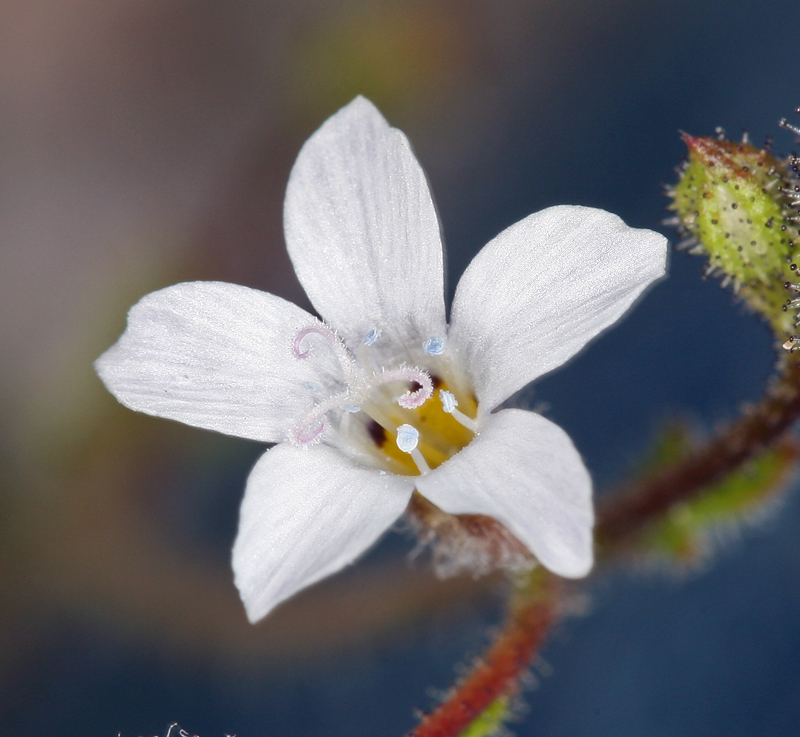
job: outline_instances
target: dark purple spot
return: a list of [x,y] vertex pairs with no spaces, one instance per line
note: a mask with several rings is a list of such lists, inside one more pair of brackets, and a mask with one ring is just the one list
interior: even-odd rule
[[386,442],[387,438],[385,429],[376,421],[373,419],[367,424],[367,430],[371,438],[378,448],[382,448]]

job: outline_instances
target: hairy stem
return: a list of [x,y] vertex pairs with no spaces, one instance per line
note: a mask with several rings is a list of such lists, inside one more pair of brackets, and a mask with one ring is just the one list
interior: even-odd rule
[[558,585],[557,579],[543,569],[538,568],[526,574],[524,583],[515,588],[508,620],[503,631],[496,639],[482,660],[465,680],[455,686],[449,698],[431,713],[425,716],[421,722],[407,737],[454,737],[460,734],[498,698],[511,695],[519,689],[519,677],[526,670],[555,617]]
[[[595,534],[599,558],[623,550],[651,523],[678,504],[701,494],[707,487],[735,470],[778,439],[800,415],[800,365],[788,354],[781,360],[778,373],[769,384],[762,400],[705,445],[672,465],[609,496],[599,509]],[[504,628],[480,663],[465,680],[455,687],[450,697],[424,719],[407,737],[457,737],[488,707],[499,697],[512,694],[518,689],[519,679],[536,653],[556,617],[558,598],[556,578],[540,568],[532,572],[530,582],[515,589],[510,615]],[[477,515],[471,515],[466,523],[492,538],[492,520],[481,526]]]
[[610,497],[598,510],[595,538],[599,554],[606,555],[625,547],[649,524],[676,504],[692,498],[751,458],[780,437],[800,415],[800,365],[788,354],[781,362],[779,374],[771,381],[763,398],[757,405],[745,411],[740,419],[721,432],[703,447],[695,451],[672,466],[634,483],[621,492]]

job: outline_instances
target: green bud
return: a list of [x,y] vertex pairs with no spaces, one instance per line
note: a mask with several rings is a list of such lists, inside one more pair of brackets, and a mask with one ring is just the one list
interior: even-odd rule
[[664,517],[653,523],[639,542],[639,548],[646,556],[686,565],[702,560],[709,550],[715,532],[727,528],[735,527],[769,508],[796,468],[799,454],[794,444],[788,442],[764,451],[750,462],[691,500],[677,505]]
[[794,330],[797,303],[793,304],[800,287],[796,263],[800,241],[790,201],[790,181],[785,165],[766,151],[756,148],[746,141],[739,143],[712,138],[683,135],[690,154],[679,181],[669,192],[673,200],[670,207],[677,215],[675,222],[687,237],[685,243],[692,253],[705,254],[709,260],[709,273],[719,274],[752,309],[766,318],[781,341],[787,340]]

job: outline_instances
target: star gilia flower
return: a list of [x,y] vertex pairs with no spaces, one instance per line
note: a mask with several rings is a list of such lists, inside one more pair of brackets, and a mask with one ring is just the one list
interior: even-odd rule
[[127,407],[202,428],[276,444],[260,458],[248,479],[233,556],[235,579],[250,619],[255,622],[297,591],[341,569],[367,550],[404,512],[414,489],[447,513],[482,513],[500,520],[549,570],[566,577],[581,577],[591,569],[593,513],[590,476],[568,436],[556,425],[534,412],[498,408],[512,393],[563,363],[627,311],[646,286],[665,273],[666,240],[654,232],[629,228],[617,216],[586,207],[554,207],[530,216],[503,231],[475,257],[458,284],[449,325],[445,317],[442,244],[437,216],[424,174],[403,133],[389,126],[371,102],[359,97],[328,120],[302,148],[289,180],[284,212],[287,247],[299,279],[322,320],[277,296],[224,282],[182,283],[145,296],[129,313],[127,330],[97,362],[97,371],[110,391]]

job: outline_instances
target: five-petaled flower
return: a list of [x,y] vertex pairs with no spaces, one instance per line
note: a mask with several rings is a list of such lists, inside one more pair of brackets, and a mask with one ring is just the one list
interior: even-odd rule
[[259,619],[292,594],[351,563],[400,517],[415,489],[445,512],[485,514],[500,520],[549,570],[566,577],[583,577],[591,569],[593,514],[590,477],[576,449],[562,429],[536,413],[515,409],[493,410],[527,383],[564,363],[629,308],[646,286],[665,273],[666,240],[654,232],[629,228],[616,216],[587,207],[554,207],[530,216],[503,231],[476,256],[459,282],[447,325],[443,290],[443,253],[437,216],[424,174],[402,132],[389,126],[371,102],[359,97],[328,120],[303,146],[290,176],[284,209],[286,244],[299,279],[324,322],[277,296],[228,283],[200,282],[179,284],[145,296],[129,313],[127,331],[95,364],[104,384],[126,406],[158,416],[275,445],[257,463],[248,480],[233,555],[234,576],[251,622]]

